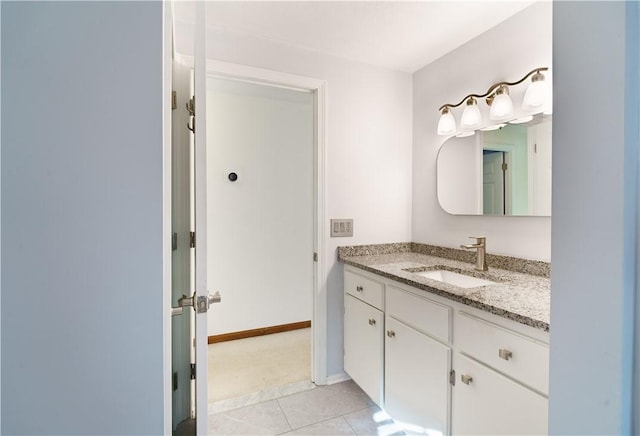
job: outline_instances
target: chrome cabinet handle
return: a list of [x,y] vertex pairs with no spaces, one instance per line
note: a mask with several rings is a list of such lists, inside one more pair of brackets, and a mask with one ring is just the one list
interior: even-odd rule
[[368,320],[369,325],[374,326],[376,325],[376,320],[372,318]]
[[363,290],[364,290],[362,286],[357,286],[356,289],[357,292],[363,292]]
[[395,332],[391,330],[387,330],[387,333],[386,333],[389,338],[394,338],[395,336]]
[[472,376],[464,374],[461,375],[461,380],[463,384],[469,385],[473,380]]
[[498,356],[499,354],[499,357],[505,360],[508,360],[513,357],[513,353],[510,351],[506,349],[499,349]]

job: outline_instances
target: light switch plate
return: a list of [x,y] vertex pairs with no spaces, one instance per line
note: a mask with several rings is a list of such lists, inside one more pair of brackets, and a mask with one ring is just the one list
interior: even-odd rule
[[353,236],[353,219],[330,219],[330,226],[331,230],[330,235],[332,237],[348,237]]

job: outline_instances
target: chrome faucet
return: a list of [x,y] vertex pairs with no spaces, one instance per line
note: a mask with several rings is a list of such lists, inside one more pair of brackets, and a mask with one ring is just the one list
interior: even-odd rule
[[476,262],[475,269],[481,271],[487,271],[488,269],[486,258],[486,237],[471,237],[472,239],[476,239],[476,243],[474,244],[461,245],[460,247],[466,249],[477,249],[477,257]]

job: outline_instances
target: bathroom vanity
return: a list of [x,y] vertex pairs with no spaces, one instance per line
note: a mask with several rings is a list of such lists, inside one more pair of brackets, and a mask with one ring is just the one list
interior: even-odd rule
[[445,434],[543,434],[547,432],[549,345],[549,265],[545,263],[488,255],[489,271],[475,271],[467,252],[419,244],[385,244],[377,246],[344,247],[339,249],[339,258],[344,264],[344,369],[362,389],[395,420],[419,430]]

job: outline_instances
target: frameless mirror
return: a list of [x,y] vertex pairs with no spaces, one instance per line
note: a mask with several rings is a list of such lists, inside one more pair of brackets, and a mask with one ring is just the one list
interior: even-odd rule
[[526,123],[516,124],[507,124],[497,130],[487,131],[477,131],[474,136],[449,138],[441,147],[437,160],[437,194],[440,205],[448,213],[458,215],[525,216],[551,216],[551,116],[539,114]]

